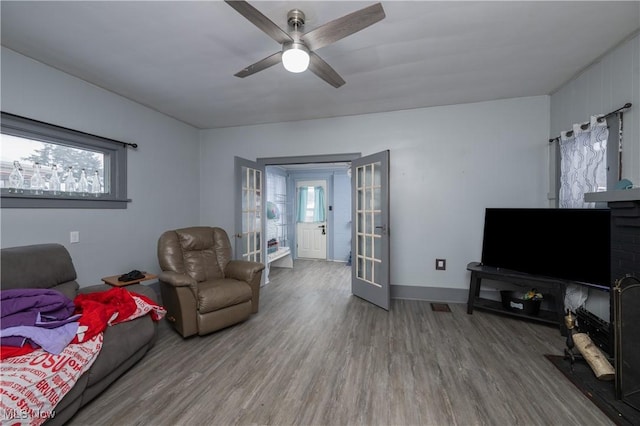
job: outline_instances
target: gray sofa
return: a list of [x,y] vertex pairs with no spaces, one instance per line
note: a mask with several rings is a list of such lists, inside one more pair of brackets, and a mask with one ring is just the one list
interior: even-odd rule
[[[79,408],[88,403],[142,358],[153,345],[157,336],[157,325],[148,314],[134,320],[118,324],[107,328],[104,333],[103,347],[91,368],[83,374],[73,388],[55,407],[55,416],[47,421],[47,425],[63,424],[75,414]],[[1,271],[0,286],[1,290],[19,288],[43,288],[57,290],[73,300],[78,293],[84,293],[107,290],[111,287],[107,285],[98,285],[80,288],[76,281],[77,275],[69,253],[64,246],[57,244],[41,244],[1,249],[0,253]],[[157,302],[158,297],[153,289],[139,284],[126,286],[128,290],[145,295]]]

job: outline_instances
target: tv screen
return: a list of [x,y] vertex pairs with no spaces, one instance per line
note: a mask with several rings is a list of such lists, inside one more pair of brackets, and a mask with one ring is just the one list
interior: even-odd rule
[[606,209],[503,208],[486,208],[485,215],[482,260],[484,265],[537,275],[609,287],[611,283],[610,274],[610,211]]

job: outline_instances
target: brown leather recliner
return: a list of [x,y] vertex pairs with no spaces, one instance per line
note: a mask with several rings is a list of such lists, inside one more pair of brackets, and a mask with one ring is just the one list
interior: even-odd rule
[[258,313],[261,277],[264,265],[256,262],[231,260],[232,251],[228,235],[223,229],[215,227],[190,227],[163,232],[158,242],[158,261],[163,272],[159,274],[162,302],[167,311],[166,317],[183,337],[207,334],[248,319],[252,313]]

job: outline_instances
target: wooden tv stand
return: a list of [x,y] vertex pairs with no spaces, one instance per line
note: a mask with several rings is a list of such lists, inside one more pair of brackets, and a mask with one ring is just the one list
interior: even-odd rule
[[[472,315],[474,308],[482,310],[553,325],[557,325],[560,329],[562,335],[566,335],[566,327],[564,323],[564,298],[566,286],[571,281],[533,275],[500,268],[485,266],[478,262],[472,262],[467,265],[467,270],[471,271],[471,276],[467,307],[467,313]],[[551,299],[553,310],[545,310],[541,309],[537,315],[528,315],[521,312],[505,309],[501,302],[480,297],[481,284],[483,279],[505,282],[520,287],[524,287],[524,292],[534,288],[543,293],[545,301]]]

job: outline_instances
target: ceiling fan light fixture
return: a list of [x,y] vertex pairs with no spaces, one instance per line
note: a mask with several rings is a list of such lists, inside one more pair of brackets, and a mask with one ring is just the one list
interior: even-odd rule
[[283,65],[286,70],[293,73],[297,73],[304,72],[308,68],[310,60],[309,52],[305,45],[301,43],[296,42],[285,45],[283,49],[282,60]]

